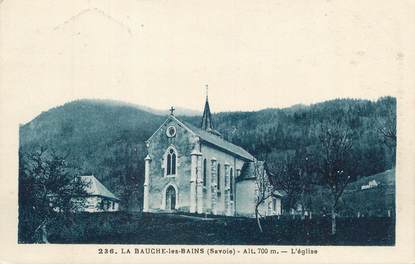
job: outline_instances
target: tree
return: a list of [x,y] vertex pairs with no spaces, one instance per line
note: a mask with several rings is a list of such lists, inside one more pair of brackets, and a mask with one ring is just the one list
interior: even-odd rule
[[300,204],[303,212],[305,208],[311,207],[307,197],[309,196],[313,182],[311,171],[311,155],[306,149],[302,148],[294,151],[288,152],[282,158],[274,157],[267,157],[266,170],[270,177],[271,185],[277,190],[282,190],[285,195],[285,207],[289,209],[296,209],[296,205]]
[[376,120],[379,133],[384,137],[384,143],[389,147],[394,149],[396,145],[397,138],[396,131],[396,99],[392,97],[387,97],[380,100],[384,103],[379,107],[379,110],[375,119]]
[[39,242],[48,243],[48,226],[67,218],[74,212],[84,207],[85,201],[87,183],[83,182],[79,177],[76,177],[76,169],[69,167],[64,158],[53,151],[42,148],[36,151],[25,153],[20,147],[19,152],[19,240],[26,242]]
[[323,181],[329,188],[332,200],[331,209],[331,231],[332,235],[336,235],[336,218],[338,202],[350,180],[350,175],[345,171],[347,167],[347,159],[351,159],[352,139],[352,132],[350,128],[344,124],[343,120],[339,118],[333,121],[327,121],[322,123],[320,127],[319,136],[320,145],[315,154],[319,157],[318,165],[318,169]]
[[258,161],[254,161],[253,165],[254,167],[254,171],[256,187],[256,196],[255,211],[255,215],[258,227],[262,234],[263,231],[260,218],[263,217],[260,211],[260,207],[271,197],[273,196],[274,190],[273,186],[271,185],[266,171],[264,166],[264,162]]

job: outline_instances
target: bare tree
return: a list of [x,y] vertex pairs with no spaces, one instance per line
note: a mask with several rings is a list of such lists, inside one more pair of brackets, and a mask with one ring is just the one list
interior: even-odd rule
[[261,223],[261,219],[263,216],[260,211],[260,207],[264,205],[264,204],[269,198],[273,196],[274,189],[269,180],[268,175],[266,171],[264,166],[264,162],[260,161],[256,161],[253,163],[254,169],[254,174],[256,177],[255,184],[256,182],[256,194],[255,215],[258,227],[261,233],[263,232]]
[[331,209],[331,232],[333,236],[336,232],[336,218],[338,202],[350,180],[350,176],[345,172],[347,160],[351,154],[350,151],[352,147],[352,132],[348,126],[345,126],[343,120],[339,119],[338,120],[325,122],[321,125],[319,135],[320,147],[317,151],[317,155],[319,156],[319,164],[318,168],[323,180],[330,190],[332,200]]
[[289,209],[296,209],[296,205],[300,204],[304,214],[304,208],[310,207],[306,199],[310,193],[313,180],[311,176],[310,169],[311,155],[304,149],[297,149],[292,153],[288,153],[282,158],[268,158],[266,164],[266,170],[269,175],[270,182],[274,189],[283,191],[285,195],[285,206]]
[[395,147],[397,139],[396,128],[396,99],[388,97],[390,98],[384,98],[383,101],[384,102],[383,106],[378,113],[376,118],[377,128],[379,132],[384,138],[384,143],[389,147]]

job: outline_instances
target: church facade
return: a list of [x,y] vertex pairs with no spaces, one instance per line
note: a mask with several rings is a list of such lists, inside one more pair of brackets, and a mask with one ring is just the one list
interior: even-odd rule
[[[145,174],[143,208],[143,212],[171,212],[180,211],[193,213],[251,217],[255,216],[255,208],[258,198],[258,180],[257,173],[259,167],[264,172],[263,163],[259,162],[252,155],[242,148],[223,139],[219,132],[214,129],[208,98],[206,98],[204,111],[200,127],[196,127],[174,116],[173,110],[166,120],[146,142],[148,154],[145,159]],[[277,193],[268,198],[259,208],[262,215],[272,215],[281,214],[281,198]]]

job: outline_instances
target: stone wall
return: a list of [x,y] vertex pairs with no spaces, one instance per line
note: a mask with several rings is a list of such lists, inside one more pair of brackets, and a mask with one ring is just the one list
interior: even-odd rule
[[[237,175],[237,171],[241,169],[244,163],[242,160],[230,154],[217,149],[217,148],[206,143],[202,143],[201,147],[202,159],[207,159],[207,181],[204,188],[204,212],[222,215],[227,214],[225,203],[226,197],[230,197],[229,188],[230,183],[227,179],[227,183],[225,186],[225,177],[230,178],[230,169],[232,168],[235,180]],[[218,162],[220,165],[220,191],[217,190],[217,168]],[[235,190],[235,183],[234,186],[234,202],[237,197]],[[234,211],[234,208],[227,213],[233,215]]]
[[[171,116],[150,139],[147,143],[148,156],[146,160],[146,168],[148,168],[148,179],[145,183],[145,194],[148,189],[147,201],[148,211],[164,210],[166,202],[166,189],[171,184],[176,190],[176,209],[181,211],[225,215],[253,215],[255,206],[255,181],[243,181],[236,184],[235,182],[245,162],[237,156],[217,148],[209,143],[202,141],[193,133],[185,128]],[[177,167],[175,176],[165,176],[165,166],[166,152],[172,146],[177,152]],[[173,125],[176,129],[176,134],[173,138],[166,135],[166,130]],[[202,182],[203,178],[203,169],[204,159],[206,159],[206,182]],[[220,190],[217,182],[218,164],[220,164]],[[233,195],[230,189],[231,170],[233,174]],[[193,156],[193,168],[192,165],[192,154]]]
[[255,215],[256,191],[255,193],[256,185],[255,180],[243,180],[245,181],[241,181],[236,184],[236,191],[237,201],[235,211],[236,209],[236,215],[241,216],[254,217]]
[[[111,212],[118,211],[119,209],[119,203],[115,201],[96,196],[90,196],[85,199],[85,205],[84,203],[83,211],[88,212],[103,212],[101,211]],[[107,208],[101,209],[101,204],[103,200],[110,203],[109,204],[109,208]],[[114,203],[114,207],[113,209],[113,205]]]
[[[190,188],[190,180],[191,158],[190,154],[193,147],[193,135],[172,118],[169,122],[165,123],[153,136],[148,144],[148,153],[151,160],[150,164],[149,187],[149,209],[151,210],[164,209],[163,200],[165,188],[170,184],[176,186],[178,191],[176,194],[178,202],[176,204],[178,210],[188,211],[190,198],[189,194]],[[172,177],[170,176],[164,177],[164,154],[171,145],[177,150],[177,161],[176,176]],[[166,130],[170,125],[174,125],[176,129],[176,135],[171,138],[167,137]]]
[[[257,198],[257,185],[255,180],[245,180],[237,183],[236,186],[236,194],[238,198],[236,205],[236,215],[239,216],[251,217],[255,217],[255,209]],[[258,209],[259,212],[262,216],[279,215],[281,214],[281,199],[276,197],[276,211],[272,207],[273,199],[274,198],[270,197],[260,205]]]

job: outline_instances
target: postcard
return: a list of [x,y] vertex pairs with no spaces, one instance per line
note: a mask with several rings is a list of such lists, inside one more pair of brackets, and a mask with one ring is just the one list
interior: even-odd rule
[[169,1],[165,0],[87,1],[4,1],[0,2],[0,48],[1,180],[0,263],[325,263],[411,263],[415,262],[414,239],[414,90],[415,4],[411,1],[236,1]]

